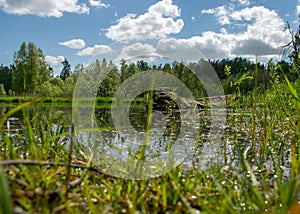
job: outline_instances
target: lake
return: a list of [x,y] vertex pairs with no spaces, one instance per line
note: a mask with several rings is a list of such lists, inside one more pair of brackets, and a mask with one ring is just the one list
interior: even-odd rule
[[[149,122],[149,112],[143,103],[139,105],[131,105],[128,117],[130,124],[121,125],[116,129],[113,119],[111,105],[100,105],[95,108],[92,115],[81,115],[81,119],[86,120],[87,124],[93,124],[90,128],[84,127],[75,127],[76,133],[76,145],[82,150],[78,157],[83,153],[87,159],[92,157],[95,164],[105,166],[105,172],[111,176],[141,179],[141,175],[145,178],[157,177],[171,170],[177,166],[183,166],[184,171],[195,169],[204,171],[216,165],[225,167],[239,166],[242,155],[252,147],[251,127],[251,110],[229,109],[196,109],[159,111],[154,109]],[[45,126],[35,126],[48,128],[55,135],[59,135],[64,132],[71,132],[73,119],[71,103],[62,105],[40,103],[31,105],[22,111],[19,111],[12,115],[4,125],[4,130],[12,135],[16,144],[26,143],[20,136],[24,135],[25,117],[30,119],[31,124],[41,124]],[[283,176],[289,177],[290,171],[289,154],[287,153],[282,161]],[[68,134],[60,137],[60,142],[68,148],[75,134]],[[271,171],[274,167],[269,157],[265,155],[265,161],[261,161],[263,168]],[[16,106],[15,105],[0,104],[1,116]],[[81,113],[89,112],[88,107],[81,107]],[[139,165],[141,172],[135,171]],[[258,140],[262,136],[256,136]]]

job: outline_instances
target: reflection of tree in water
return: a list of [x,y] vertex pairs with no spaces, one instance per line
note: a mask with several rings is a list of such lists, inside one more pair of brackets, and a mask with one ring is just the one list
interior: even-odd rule
[[[72,135],[70,134],[72,121],[71,105],[58,106],[57,104],[51,103],[35,103],[25,107],[6,118],[1,130],[0,131],[0,142],[3,136],[8,139],[12,143],[18,154],[26,159],[31,157],[30,150],[32,143],[42,146],[46,143],[54,152],[53,154],[58,154],[54,151],[62,151],[65,148],[69,147]],[[18,103],[0,108],[0,114],[7,113],[17,107]],[[55,159],[55,156],[49,156],[48,159]]]
[[[57,123],[59,121],[63,121],[67,124],[71,124],[71,118],[72,116],[71,111],[71,106],[61,106],[50,103],[49,104],[43,103],[36,103],[38,104],[33,104],[22,109],[23,110],[18,111],[11,115],[9,116],[11,117],[18,118],[23,120],[25,118],[23,117],[28,117],[30,120],[35,119],[39,121],[47,119],[48,121],[51,120],[51,122]],[[9,105],[5,106],[1,106],[0,109],[0,114],[3,115],[11,110],[17,106],[18,105]]]
[[[156,123],[151,125],[166,131],[162,134],[166,137],[172,136],[175,140],[178,136],[180,131],[180,112],[175,109],[167,109],[163,111],[162,108],[158,109],[153,105],[153,113],[157,112],[157,111],[161,112],[162,118],[157,118],[153,121]],[[131,105],[129,112],[129,117],[132,127],[138,132],[146,132],[148,111],[145,105],[139,105],[137,106]],[[103,108],[95,108],[95,115],[97,126],[100,128],[106,128],[110,129],[114,127],[111,114],[111,107],[107,107]],[[160,122],[162,126],[163,125],[167,125],[163,127],[160,126]]]
[[[8,133],[12,138],[15,146],[19,145],[23,147],[27,145],[31,140],[28,134],[29,126],[33,135],[38,139],[42,136],[46,138],[61,134],[67,132],[71,130],[71,116],[72,118],[71,110],[72,110],[70,105],[66,106],[62,106],[54,105],[53,103],[49,104],[43,103],[37,103],[26,107],[20,110],[9,116],[5,121],[2,128],[1,132]],[[0,107],[0,111],[2,115],[6,114],[17,106],[17,104],[2,106]],[[66,135],[64,142],[69,142],[69,135]]]
[[[144,104],[143,108],[135,108],[131,106],[130,111],[130,118],[131,124],[135,129],[136,131],[141,132],[145,132],[147,128],[147,117],[152,116],[150,127],[151,128],[160,130],[164,130],[163,137],[167,138],[171,137],[174,141],[177,139],[180,132],[181,120],[179,108],[176,102],[172,98],[169,94],[161,93],[161,91],[158,92],[154,89],[152,100],[148,99]],[[151,116],[149,113],[149,105],[152,101],[152,107]],[[145,92],[140,96],[149,96],[149,92]]]
[[109,105],[109,107],[105,106],[106,107],[99,107],[95,109],[95,115],[96,121],[98,128],[114,128],[114,127],[111,114],[111,109]]
[[[159,153],[167,151],[169,143],[176,141],[180,133],[181,121],[180,113],[174,101],[172,101],[172,105],[176,107],[176,109],[166,108],[164,109],[162,105],[154,105],[152,111],[152,116],[151,130],[152,134],[145,154],[149,158],[153,158],[159,154]],[[147,128],[147,120],[148,114],[147,104],[143,103],[136,104],[139,102],[133,101],[129,109],[129,117],[130,123],[132,127],[127,128],[134,128],[136,132],[141,134],[138,136],[136,136],[119,133],[118,131],[113,130],[103,131],[101,132],[102,144],[105,147],[110,145],[112,150],[117,147],[122,149],[123,151],[126,150],[131,154],[135,154],[137,152],[139,145],[143,142]],[[95,108],[95,115],[96,121],[98,128],[103,128],[114,129],[114,125],[112,119],[110,106],[103,108]],[[127,148],[127,144],[132,146]],[[170,100],[167,101],[170,103]]]
[[[163,135],[165,137],[172,137],[172,139],[176,140],[179,134],[180,130],[180,124],[181,120],[179,111],[171,109],[163,111],[158,111],[154,108],[151,115],[152,119],[152,123],[150,127],[152,129],[164,130]],[[144,109],[140,109],[132,108],[129,110],[131,111],[130,118],[131,125],[135,128],[136,131],[141,132],[146,132],[147,126],[147,118],[149,114],[148,110]]]

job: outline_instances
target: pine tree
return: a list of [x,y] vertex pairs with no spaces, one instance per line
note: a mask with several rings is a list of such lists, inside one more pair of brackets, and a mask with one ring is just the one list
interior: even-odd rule
[[26,62],[27,50],[27,46],[25,42],[23,42],[21,46],[19,51],[16,53],[15,51],[14,58],[14,62],[15,64],[13,72],[13,80],[12,85],[13,83],[13,89],[17,94],[24,93],[26,90],[26,78],[25,80],[26,72]]
[[65,58],[63,62],[62,61],[63,66],[62,70],[60,74],[60,78],[64,81],[71,75],[71,66],[66,58]]
[[38,80],[39,76],[40,66],[37,48],[36,47],[31,41],[28,45],[28,50],[26,67],[26,76],[27,88],[26,92],[30,93],[28,94],[33,94],[37,85],[38,85]]
[[46,63],[45,58],[41,50],[42,49],[37,48],[34,43],[30,42],[27,44],[23,42],[18,52],[14,54],[14,65],[12,66],[13,70],[12,75],[12,86],[14,91],[18,94],[35,94],[37,87],[41,85],[50,78],[50,72],[49,65]]
[[7,91],[7,92],[12,89],[12,73],[11,69],[7,66],[5,66],[1,65],[0,68],[0,84],[3,84],[4,86],[5,91]]

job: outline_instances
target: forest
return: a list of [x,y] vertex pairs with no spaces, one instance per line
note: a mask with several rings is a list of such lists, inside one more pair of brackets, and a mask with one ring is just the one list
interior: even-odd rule
[[[48,97],[72,97],[74,89],[78,76],[87,69],[82,64],[78,64],[72,67],[66,58],[62,63],[62,69],[59,75],[54,76],[53,68],[46,63],[43,51],[31,42],[27,43],[23,42],[18,51],[14,53],[13,60],[14,63],[8,66],[0,65],[0,96],[25,96]],[[233,59],[208,60],[213,67],[222,83],[225,93],[230,94],[238,92],[245,94],[253,89],[255,84],[252,77],[257,68],[257,85],[266,89],[273,81],[283,80],[285,74],[292,82],[298,78],[298,73],[293,67],[292,61],[288,57],[287,60],[275,61],[271,59],[266,63],[254,62],[242,57],[238,57]],[[97,91],[97,96],[102,97],[112,97],[117,88],[129,77],[142,71],[155,70],[162,70],[175,76],[188,87],[196,98],[205,97],[206,92],[201,83],[190,69],[182,62],[175,62],[157,65],[153,65],[142,60],[132,63],[128,63],[123,59],[119,65],[113,65],[111,61],[107,62],[103,57],[87,67],[92,72],[102,72],[100,70],[108,67],[112,68],[109,74],[102,83]],[[204,59],[199,59],[199,64]]]

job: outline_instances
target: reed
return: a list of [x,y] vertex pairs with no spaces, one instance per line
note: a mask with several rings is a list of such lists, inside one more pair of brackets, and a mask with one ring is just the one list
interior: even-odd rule
[[[68,146],[70,137],[73,133],[64,121],[60,121],[56,124],[59,128],[54,131],[50,128],[53,122],[50,117],[39,120],[30,118],[26,111],[26,106],[19,106],[10,111],[22,111],[25,119],[23,134],[1,130],[0,139],[0,193],[1,197],[0,210],[4,213],[20,212],[25,213],[160,213],[165,212],[176,213],[278,213],[299,212],[300,170],[300,122],[299,98],[300,80],[291,83],[286,78],[286,82],[278,83],[267,89],[256,88],[255,103],[253,107],[253,94],[242,95],[229,103],[234,114],[228,114],[226,131],[223,136],[224,145],[224,162],[205,166],[200,163],[186,167],[180,165],[170,172],[153,179],[136,181],[112,177],[104,173],[106,166],[95,166],[78,145]],[[1,127],[6,124],[6,119],[1,119]],[[202,154],[195,152],[194,156],[195,160]],[[200,152],[204,142],[198,142]],[[255,112],[249,110],[255,107]],[[38,113],[32,118],[38,118]],[[204,140],[198,137],[199,141]]]

